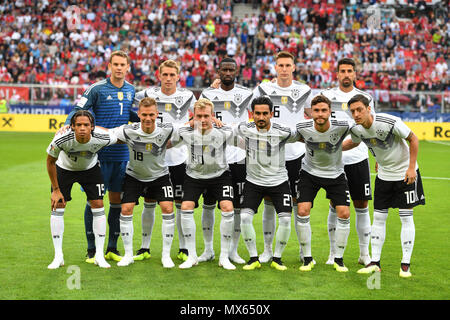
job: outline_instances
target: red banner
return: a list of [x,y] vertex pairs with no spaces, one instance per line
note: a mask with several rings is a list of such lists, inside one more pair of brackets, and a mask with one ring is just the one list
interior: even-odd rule
[[30,92],[28,87],[16,87],[4,86],[0,86],[0,99],[5,99],[8,101],[13,100],[17,102],[28,102],[29,100],[29,94]]

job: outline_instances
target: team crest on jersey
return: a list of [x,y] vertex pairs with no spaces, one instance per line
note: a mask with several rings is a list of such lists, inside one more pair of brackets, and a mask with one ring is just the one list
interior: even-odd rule
[[224,104],[224,109],[229,110],[231,107],[231,102],[227,101],[225,101]]
[[124,97],[123,92],[118,92],[117,95],[119,100],[122,101]]
[[172,104],[168,103],[166,104],[165,105],[165,111],[169,112],[170,111],[172,110]]
[[236,104],[240,104],[242,101],[242,95],[240,94],[235,94],[234,97],[234,101]]
[[291,91],[291,95],[294,100],[297,100],[298,99],[300,95],[300,91],[298,89],[294,89]]
[[210,147],[208,146],[203,146],[203,152],[208,153],[210,152]]
[[183,104],[183,97],[179,96],[180,97],[176,97],[175,99],[175,103],[178,107],[179,106]]
[[346,111],[347,109],[348,111],[348,107],[347,103],[342,103],[342,107],[341,105],[342,110]]
[[161,144],[164,140],[164,135],[161,134],[157,136],[156,139],[157,143]]
[[388,133],[389,132],[386,132],[380,129],[379,128],[376,132],[377,136],[382,140],[384,140],[386,137]]
[[332,133],[330,136],[330,142],[334,144],[336,144],[337,143],[339,139],[339,135],[336,133]]
[[283,104],[287,104],[288,102],[288,97],[286,96],[282,96],[281,99],[281,103]]
[[151,151],[153,147],[154,146],[150,143],[149,143],[145,145],[145,150],[147,151]]

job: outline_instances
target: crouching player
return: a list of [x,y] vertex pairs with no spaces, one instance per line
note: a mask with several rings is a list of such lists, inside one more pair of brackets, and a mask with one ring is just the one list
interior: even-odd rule
[[71,130],[56,134],[47,149],[47,169],[51,184],[52,191],[51,198],[51,231],[55,252],[54,260],[47,268],[56,269],[64,265],[62,245],[64,228],[64,213],[67,201],[71,201],[71,190],[74,183],[78,182],[84,189],[92,209],[93,221],[93,228],[95,239],[96,252],[94,262],[101,268],[110,268],[103,255],[106,230],[106,218],[103,204],[104,186],[101,170],[99,165],[97,152],[104,147],[116,143],[116,137],[110,132],[94,125],[94,118],[90,112],[85,110],[78,110],[72,117],[70,123]]

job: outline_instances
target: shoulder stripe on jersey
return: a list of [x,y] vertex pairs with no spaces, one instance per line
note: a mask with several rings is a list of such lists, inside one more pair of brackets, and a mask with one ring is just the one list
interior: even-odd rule
[[356,91],[365,96],[369,99],[369,103],[372,99],[371,95],[357,88],[355,88],[355,92]]
[[340,126],[347,126],[348,128],[349,124],[349,123],[345,121],[341,121],[333,119],[332,118],[331,122],[333,125]]
[[93,137],[103,140],[108,140],[108,141],[110,140],[110,136],[107,134],[101,134],[93,132],[92,135]]
[[378,121],[383,122],[394,125],[396,122],[396,120],[394,119],[384,117],[376,115],[376,116],[375,120]]
[[279,125],[281,124],[276,123],[272,123],[273,127],[274,128],[284,131],[289,132],[290,134],[291,130],[287,127]]
[[309,122],[303,123],[298,123],[296,124],[296,128],[308,128],[313,126],[313,122],[307,121]]
[[73,139],[75,135],[75,133],[73,132],[69,132],[68,134],[56,140],[55,143],[56,144],[59,146],[65,142],[66,142]]
[[105,84],[107,83],[106,79],[102,80],[101,80],[93,84],[85,91],[84,95],[88,95],[93,88],[99,85]]

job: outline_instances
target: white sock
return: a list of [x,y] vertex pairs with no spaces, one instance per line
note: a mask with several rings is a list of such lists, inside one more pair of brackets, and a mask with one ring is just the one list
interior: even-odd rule
[[350,231],[350,218],[345,219],[341,218],[337,218],[336,233],[336,247],[335,258],[343,258],[344,253],[347,243],[348,238]]
[[205,247],[205,251],[209,252],[213,252],[214,227],[215,219],[215,205],[203,205],[202,218],[202,224],[204,243]]
[[330,245],[330,254],[334,254],[336,251],[336,235],[335,237],[336,230],[337,218],[336,209],[332,207],[331,203],[329,206],[329,212],[327,222],[328,229],[328,233]]
[[255,230],[253,224],[253,220],[254,214],[252,210],[244,209],[241,212],[241,230],[243,239],[249,253],[250,257],[258,257],[256,246],[256,235]]
[[376,210],[375,208],[373,216],[373,223],[371,233],[371,245],[372,253],[371,257],[372,261],[376,261],[376,262],[380,261],[381,254],[383,245],[385,240],[386,232],[386,222],[388,215],[388,209]]
[[182,210],[181,213],[181,220],[182,230],[185,241],[186,248],[188,251],[188,256],[195,258],[197,257],[196,246],[196,226],[193,214],[195,212],[192,210]]
[[285,212],[279,214],[279,224],[276,236],[276,242],[274,254],[274,257],[281,258],[281,256],[286,246],[290,236],[291,228],[291,212]]
[[228,258],[232,239],[234,220],[233,215],[234,217],[234,213],[233,211],[229,212],[223,212],[222,210],[221,215],[220,229],[221,237],[221,247],[220,256],[223,257],[221,256]]
[[172,214],[162,214],[162,235],[163,239],[162,252],[162,256],[170,256],[170,253],[174,235],[175,229],[175,217],[174,213],[170,213]]
[[142,227],[142,239],[141,248],[149,249],[150,248],[152,232],[154,226],[155,216],[156,203],[154,202],[144,202],[144,207],[142,213],[141,219]]
[[55,258],[58,257],[63,257],[62,244],[63,240],[64,226],[64,208],[57,208],[56,210],[52,211],[50,220],[51,232],[54,248],[55,254]]
[[371,228],[369,210],[368,206],[367,208],[355,208],[356,215],[355,216],[355,222],[356,230],[358,235],[360,251],[360,256],[369,255],[369,248]]
[[129,256],[133,256],[133,234],[134,230],[133,225],[133,215],[123,215],[121,214],[119,219],[120,223],[120,231],[125,251],[125,255]]
[[182,223],[182,218],[181,203],[175,203],[176,211],[176,218],[175,216],[177,229],[178,234],[179,244],[179,249],[186,249],[186,246],[183,232]]
[[241,232],[241,217],[240,212],[241,210],[235,207],[234,212],[234,220],[233,229],[232,242],[230,250],[231,253],[237,253]]
[[401,229],[401,236],[402,252],[403,254],[401,263],[405,263],[410,264],[412,254],[414,245],[415,235],[415,226],[413,218],[413,209],[399,209],[400,220],[402,224]]
[[272,252],[273,241],[275,233],[276,225],[276,214],[275,209],[272,202],[265,200],[264,203],[264,208],[262,220],[262,225],[264,237],[264,252]]
[[91,208],[91,210],[93,217],[93,231],[95,238],[96,254],[103,256],[104,245],[105,241],[106,233],[106,227],[107,221],[105,213],[104,207],[100,208]]
[[307,216],[296,216],[296,227],[298,236],[299,244],[303,251],[304,257],[310,257],[312,256],[311,251],[311,232],[310,217],[309,215]]

